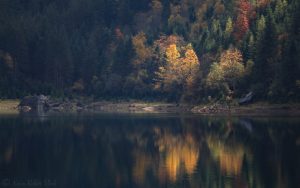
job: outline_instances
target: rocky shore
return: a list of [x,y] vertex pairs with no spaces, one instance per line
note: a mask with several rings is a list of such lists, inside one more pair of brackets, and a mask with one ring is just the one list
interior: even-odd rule
[[85,108],[88,110],[96,111],[111,112],[117,112],[148,113],[179,113],[179,112],[183,113],[187,113],[191,111],[192,106],[190,105],[183,104],[165,103],[153,103],[133,102],[95,102],[90,104]]
[[94,112],[117,113],[189,113],[205,115],[228,115],[263,116],[289,116],[300,117],[300,104],[277,104],[257,103],[246,105],[238,105],[230,106],[223,104],[216,103],[196,106],[189,104],[182,104],[158,102],[128,101],[100,101],[73,99],[75,100],[65,99],[55,99],[44,96],[32,96],[30,97],[26,97],[20,101],[16,100],[12,101],[4,101],[0,102],[0,113],[5,113],[12,112],[17,113],[18,111],[22,113],[40,113],[44,114],[50,112],[59,113],[70,112],[74,113],[81,112]]
[[192,108],[191,112],[198,114],[209,115],[221,115],[254,116],[287,116],[300,117],[300,104],[279,104],[257,103],[252,103],[254,104],[245,105],[241,106],[239,105],[228,107],[230,106],[216,104],[208,105],[204,105],[196,106]]
[[26,97],[22,99],[18,107],[20,111],[25,112],[46,112],[44,111],[51,112],[106,112],[129,113],[190,113],[193,106],[187,104],[165,103],[152,103],[136,101],[102,101],[80,100],[76,99],[72,100],[66,99],[67,100],[56,99],[52,99],[45,96],[41,95],[37,96]]

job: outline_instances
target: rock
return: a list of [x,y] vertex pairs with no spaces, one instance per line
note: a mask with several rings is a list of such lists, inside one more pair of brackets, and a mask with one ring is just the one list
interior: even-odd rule
[[20,109],[22,112],[27,112],[31,111],[31,107],[27,106],[21,106]]
[[191,111],[194,113],[207,114],[216,114],[220,113],[218,114],[226,113],[230,112],[230,108],[229,110],[228,106],[225,106],[218,103],[215,103],[209,106],[198,107],[194,107]]
[[250,103],[251,102],[252,102],[254,94],[253,96],[253,92],[251,92],[249,93],[244,97],[240,99],[239,100],[239,104],[241,105],[245,105]]
[[30,96],[24,97],[21,101],[19,105],[19,109],[21,110],[30,111],[36,111],[40,112],[48,109],[49,108],[48,97],[43,95],[36,96],[36,95],[34,96]]
[[149,112],[155,112],[155,108],[152,106],[148,107],[143,108],[144,111]]

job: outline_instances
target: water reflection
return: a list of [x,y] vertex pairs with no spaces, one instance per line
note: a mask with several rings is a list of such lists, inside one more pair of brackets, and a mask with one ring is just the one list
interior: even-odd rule
[[3,157],[5,162],[8,163],[11,161],[13,153],[13,147],[12,146],[8,146],[8,147],[4,152],[4,157]]
[[207,140],[208,147],[211,153],[214,160],[218,162],[219,167],[223,175],[239,176],[241,173],[243,160],[245,152],[243,146],[239,145],[225,145],[224,143],[220,142],[220,140],[211,136],[209,136]]
[[177,178],[182,176],[186,173],[188,175],[192,175],[196,168],[199,157],[199,143],[195,140],[191,134],[175,134],[170,132],[170,130],[156,127],[152,130],[154,134],[153,137],[155,146],[158,150],[156,155],[152,155],[143,150],[134,150],[133,155],[135,159],[135,162],[133,170],[133,177],[138,184],[142,184],[147,176],[147,172],[152,171],[156,172],[154,174],[161,184],[165,183],[168,181],[175,182]]
[[300,150],[299,145],[300,135],[299,118],[289,119],[263,118],[255,119],[203,117],[145,116],[130,116],[103,115],[99,116],[59,116],[49,117],[42,121],[34,118],[14,117],[0,117],[0,179],[35,179],[42,180],[46,179],[55,180],[58,187],[213,187],[297,187],[300,183]]
[[196,168],[199,156],[199,144],[193,137],[190,133],[186,134],[186,133],[179,135],[175,135],[169,132],[161,130],[158,134],[156,144],[158,148],[160,155],[160,160],[162,160],[161,164],[159,167],[161,176],[165,176],[173,182],[176,181],[177,177],[185,173],[189,175],[193,173]]

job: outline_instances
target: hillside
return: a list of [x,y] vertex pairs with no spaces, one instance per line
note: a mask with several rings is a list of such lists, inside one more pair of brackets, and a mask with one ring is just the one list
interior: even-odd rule
[[229,99],[240,97],[252,91],[256,100],[279,102],[299,101],[300,83],[300,4],[299,0],[151,0],[5,0],[1,0],[0,5],[0,98],[18,98],[28,95],[43,94],[61,97],[87,96],[99,99],[124,99],[161,100],[189,102],[205,102],[217,99]]

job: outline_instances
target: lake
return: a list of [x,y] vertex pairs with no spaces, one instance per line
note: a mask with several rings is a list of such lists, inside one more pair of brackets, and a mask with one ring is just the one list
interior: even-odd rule
[[88,187],[146,187],[213,187],[268,187],[273,188],[296,187],[300,186],[300,118],[260,117],[255,118],[239,117],[222,117],[168,114],[60,114],[40,117],[24,115],[6,115],[0,116],[0,187],[62,187],[67,188]]

